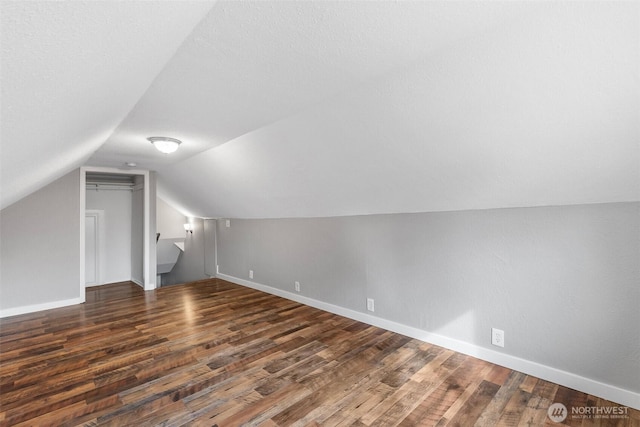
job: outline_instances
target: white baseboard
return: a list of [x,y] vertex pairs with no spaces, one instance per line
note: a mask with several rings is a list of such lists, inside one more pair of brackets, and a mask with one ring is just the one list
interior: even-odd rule
[[220,273],[216,276],[224,280],[278,296],[329,312],[439,346],[502,366],[548,381],[640,410],[640,394],[614,386],[535,362],[482,347],[473,344],[405,325],[368,314],[310,298],[291,292],[228,275]]
[[83,301],[79,298],[77,298],[64,300],[44,303],[18,307],[0,310],[0,318],[2,318],[46,310],[64,307],[72,305],[81,304]]

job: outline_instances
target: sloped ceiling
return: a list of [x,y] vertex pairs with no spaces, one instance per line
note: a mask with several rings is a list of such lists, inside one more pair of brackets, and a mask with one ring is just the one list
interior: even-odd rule
[[107,139],[127,115],[186,37],[212,6],[213,2],[193,1],[168,2],[164,1],[2,1],[1,6],[1,144],[0,207],[5,207],[83,164]]
[[[42,107],[15,117],[31,119],[27,126],[9,121],[11,141],[5,144],[3,100],[3,188],[20,176],[21,166],[4,171],[6,144],[11,165],[16,151],[44,151],[40,181],[82,163],[119,167],[129,161],[158,172],[159,195],[189,215],[208,217],[289,217],[456,210],[640,200],[640,4],[629,2],[341,2],[218,1],[196,26],[208,7],[194,8],[183,21],[170,17],[179,29],[158,43],[159,34],[144,25],[155,14],[142,10],[126,19],[130,26],[141,25],[124,42],[145,44],[144,54],[158,61],[145,72],[129,65],[128,44],[113,55],[120,66],[106,69],[101,80],[86,77],[95,71],[81,54],[66,48],[58,53],[74,58],[60,70],[74,71],[82,87],[75,87],[71,78],[65,91],[50,88],[60,82],[48,80],[37,93],[72,91],[82,107],[62,109],[63,118]],[[89,47],[108,43],[114,32],[108,25],[95,29],[91,25],[74,35]],[[145,138],[159,134],[184,140],[178,152],[168,156],[157,153]],[[28,76],[10,100],[31,92]],[[74,20],[78,11],[57,11],[60,21]],[[66,124],[55,134],[43,125],[62,121]],[[178,16],[184,2],[164,3]],[[66,150],[64,161],[53,155],[62,145]],[[5,88],[5,45],[3,40],[3,99]],[[102,101],[115,107],[95,109]],[[94,35],[93,40],[80,37],[84,31]],[[14,76],[28,74],[21,65]],[[46,137],[31,146],[33,136]],[[18,150],[13,141],[26,141]],[[46,123],[32,123],[44,115]],[[180,46],[171,59],[165,57]]]

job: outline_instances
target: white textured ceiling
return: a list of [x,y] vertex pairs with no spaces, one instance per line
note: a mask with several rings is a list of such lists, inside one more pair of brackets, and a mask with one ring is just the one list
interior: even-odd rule
[[84,163],[107,139],[133,107],[188,34],[212,6],[213,2],[193,1],[13,1],[1,0],[0,4],[1,20],[1,151],[0,207],[5,207]]
[[[352,90],[363,83],[399,67],[404,67],[447,45],[523,13],[519,7],[498,4],[426,2],[366,2],[220,1],[197,27],[115,133],[90,161],[97,164],[119,166],[144,149],[148,155],[140,164],[152,169],[171,164],[302,111],[319,102]],[[185,141],[179,152],[170,157],[158,155],[145,138],[157,134],[174,136]]]
[[[158,171],[159,194],[188,214],[207,217],[290,217],[454,210],[640,200],[640,4],[629,2],[402,2],[392,1],[234,2],[219,1],[185,39],[207,7],[189,9],[178,19],[184,3],[163,3],[179,28],[161,40],[144,25],[154,16],[140,1],[137,15],[127,15],[128,26],[142,25],[140,31],[128,30],[121,53],[109,45],[110,59],[118,64],[91,80],[93,70],[71,41],[93,49],[112,43],[112,24],[67,30],[64,21],[75,22],[79,13],[101,15],[88,5],[76,12],[71,3],[56,12],[62,28],[31,28],[40,40],[62,32],[70,40],[56,47],[59,55],[71,57],[36,93],[74,94],[45,124],[9,122],[11,141],[5,143],[5,104],[3,100],[3,187],[20,175],[21,167],[12,167],[5,175],[5,164],[14,164],[15,153],[45,148],[51,168],[36,168],[38,177],[51,179],[52,171],[75,167],[88,157],[91,165],[120,166],[129,160]],[[33,120],[51,112],[40,107],[30,116],[26,108],[37,100],[28,84],[42,80],[29,75],[31,58],[9,75],[9,84],[18,79],[10,100],[19,99],[22,91],[30,102],[17,118]],[[169,156],[158,154],[145,138],[157,134],[183,139],[179,151]],[[129,66],[133,41],[145,45],[141,56],[158,60],[151,71]],[[4,64],[19,42],[3,43],[3,99],[6,86]],[[47,126],[60,120],[60,113],[66,120],[55,139]],[[52,155],[60,139],[67,144],[64,160]],[[113,107],[95,108],[98,99]],[[25,141],[23,148],[12,148],[15,141]],[[44,138],[32,145],[30,134]],[[65,70],[74,74],[72,79],[61,78]],[[118,91],[121,79],[131,84]],[[180,43],[176,54],[159,70]]]

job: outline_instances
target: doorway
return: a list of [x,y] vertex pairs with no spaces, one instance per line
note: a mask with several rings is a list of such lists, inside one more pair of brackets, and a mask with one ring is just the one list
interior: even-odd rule
[[[150,236],[155,237],[155,204],[150,202],[155,199],[155,177],[151,172],[144,170],[123,170],[114,168],[94,167],[83,167],[80,174],[81,182],[81,255],[80,275],[81,279],[81,299],[85,301],[85,287],[120,281],[131,280],[147,290],[155,289],[156,285],[155,239],[151,247]],[[88,195],[87,191],[102,192],[104,208],[95,209],[95,194]],[[128,198],[128,205],[117,210],[115,200],[121,200]],[[94,215],[95,210],[104,210],[103,215]],[[101,237],[100,227],[103,231]]]

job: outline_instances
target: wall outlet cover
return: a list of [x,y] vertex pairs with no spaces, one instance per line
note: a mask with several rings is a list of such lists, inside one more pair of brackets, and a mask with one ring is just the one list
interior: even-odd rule
[[367,310],[373,312],[375,311],[374,301],[375,300],[371,298],[367,298]]
[[492,328],[491,343],[496,346],[503,347],[504,347],[504,331],[496,328]]

